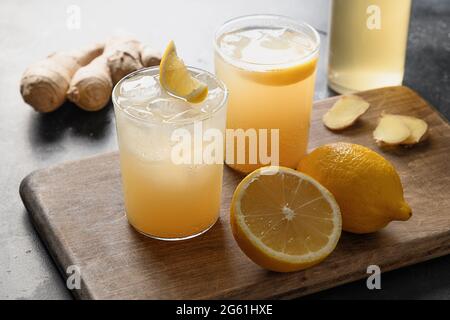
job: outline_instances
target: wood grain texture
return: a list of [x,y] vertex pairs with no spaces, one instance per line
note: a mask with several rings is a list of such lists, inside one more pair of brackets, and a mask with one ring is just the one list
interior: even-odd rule
[[[113,153],[61,165],[32,173],[23,180],[20,189],[21,197],[42,239],[46,244],[63,275],[68,265],[79,265],[82,276],[82,288],[73,292],[76,297],[82,299],[172,299],[291,298],[301,296],[365,277],[367,265],[378,264],[383,272],[450,253],[450,162],[450,126],[439,114],[413,91],[405,87],[388,87],[358,94],[371,103],[371,108],[354,126],[338,134],[327,131],[320,118],[338,97],[316,102],[314,106],[310,138],[310,149],[327,142],[344,141],[362,144],[376,150],[392,162],[401,176],[407,201],[413,209],[413,216],[408,222],[395,222],[377,233],[366,235],[343,234],[335,251],[322,264],[301,272],[282,274],[266,271],[254,264],[240,251],[231,235],[228,212],[232,194],[241,177],[229,169],[225,168],[221,218],[211,230],[198,238],[180,242],[166,242],[149,239],[137,233],[128,225],[124,211],[117,153]],[[372,133],[382,110],[394,113],[417,116],[426,120],[431,128],[428,141],[409,149],[400,148],[388,151],[380,149],[372,140]]]

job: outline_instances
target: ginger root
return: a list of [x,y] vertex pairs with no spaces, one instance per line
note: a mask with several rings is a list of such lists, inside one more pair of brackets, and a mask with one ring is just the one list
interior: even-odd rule
[[132,72],[142,68],[143,66],[141,60],[141,43],[135,39],[129,38],[117,37],[110,40],[105,48],[105,54],[107,58],[107,64],[109,68],[114,86],[121,78],[122,78]]
[[358,96],[352,95],[347,95],[340,98],[328,111],[323,117],[323,122],[325,126],[331,130],[341,130],[346,128],[350,126],[362,115],[368,110],[370,104],[362,98]]
[[78,69],[90,63],[93,59],[102,54],[103,50],[103,44],[97,44],[86,49],[70,52],[59,52],[51,54],[47,58],[36,63],[27,68],[22,77],[20,84],[20,92],[25,102],[33,107],[36,111],[43,112],[50,112],[55,110],[63,104],[66,98],[66,93],[72,77]]
[[143,45],[141,48],[141,60],[144,67],[148,67],[155,66],[159,65],[161,61],[161,53],[153,48],[152,46],[147,45]]
[[120,38],[111,38],[106,44],[102,55],[76,72],[71,82],[67,93],[69,100],[73,102],[82,109],[89,111],[96,111],[101,109],[108,104],[113,87],[120,79],[130,73],[143,67],[141,60],[141,45],[139,41],[129,38]]
[[426,137],[426,133],[428,129],[428,125],[424,120],[409,116],[390,114],[383,114],[376,128],[373,133],[373,137],[378,144],[382,146],[389,145],[387,146],[404,145],[412,145],[421,142]]
[[113,87],[121,78],[143,67],[158,65],[161,58],[160,53],[147,45],[143,45],[135,39],[127,37],[115,37],[108,40],[105,45],[96,45],[76,52],[61,52],[55,53],[29,67],[22,76],[20,90],[25,102],[29,104],[36,110],[42,112],[52,112],[62,105],[67,98],[81,108],[88,111],[100,110],[108,104]]
[[109,69],[107,65],[107,60],[104,54],[95,59],[89,64],[79,69],[72,78],[67,94],[68,99],[74,103],[79,107],[87,111],[96,111],[102,109],[109,101],[113,86]]
[[67,95],[68,99],[84,110],[89,111],[96,111],[102,109],[108,104],[114,84],[124,76],[143,67],[140,58],[140,42],[131,38],[117,37],[110,39],[106,42],[103,54],[87,65],[79,69],[72,78]]

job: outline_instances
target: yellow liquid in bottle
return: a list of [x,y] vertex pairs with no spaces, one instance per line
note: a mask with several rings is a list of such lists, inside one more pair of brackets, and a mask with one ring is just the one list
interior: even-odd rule
[[411,0],[334,0],[332,6],[332,15],[331,19],[328,82],[330,87],[340,93],[347,93],[401,84],[403,79]]

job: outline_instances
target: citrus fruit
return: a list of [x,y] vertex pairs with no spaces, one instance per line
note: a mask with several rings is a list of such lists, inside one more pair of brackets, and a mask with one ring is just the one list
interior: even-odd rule
[[252,260],[259,265],[267,269],[280,272],[296,271],[310,267],[322,261],[333,251],[339,239],[341,232],[341,218],[339,208],[332,194],[311,177],[292,169],[283,167],[264,167],[256,170],[243,179],[236,189],[232,200],[230,220],[234,237],[242,251]]
[[298,170],[311,176],[329,190],[334,196],[339,205],[342,214],[343,230],[355,233],[367,233],[374,232],[384,227],[393,220],[405,221],[411,217],[411,209],[404,199],[403,194],[403,189],[400,178],[393,165],[379,154],[361,145],[340,142],[325,145],[317,148],[300,160]]
[[194,103],[202,102],[206,97],[208,93],[208,89],[207,85],[192,76],[181,59],[177,55],[175,44],[172,40],[166,48],[161,60],[160,67],[160,82],[163,88],[173,95],[185,99],[189,102]]

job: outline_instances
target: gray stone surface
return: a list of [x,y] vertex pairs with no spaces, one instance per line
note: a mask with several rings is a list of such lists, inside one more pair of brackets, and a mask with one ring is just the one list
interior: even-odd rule
[[[0,147],[1,152],[0,179],[0,299],[70,299],[71,296],[51,259],[36,234],[18,195],[19,183],[24,176],[33,170],[65,161],[77,159],[117,149],[112,107],[96,113],[82,112],[69,103],[50,115],[37,114],[22,101],[19,92],[19,80],[26,66],[55,50],[76,48],[87,43],[104,39],[113,34],[133,34],[143,41],[152,43],[158,48],[163,48],[170,39],[174,39],[187,64],[212,70],[212,40],[215,28],[227,19],[244,14],[261,13],[281,14],[307,21],[321,31],[323,43],[317,81],[315,98],[320,99],[334,94],[326,86],[326,35],[329,12],[329,1],[286,0],[214,1],[118,1],[25,1],[1,0],[0,7]],[[446,116],[450,117],[450,88],[449,83],[450,61],[450,2],[446,0],[415,0],[411,22],[405,79],[406,84],[417,91]],[[414,266],[383,274],[381,291],[368,291],[363,280],[314,295],[308,298],[374,298],[387,299],[406,298],[429,299],[450,299],[450,257],[446,256]],[[81,8],[81,30],[67,29],[67,9],[73,3]]]

